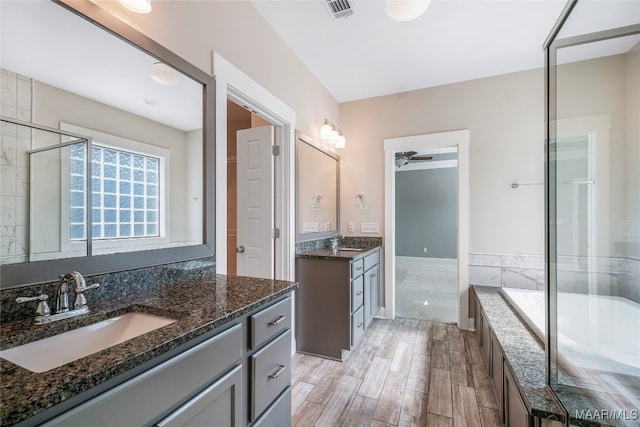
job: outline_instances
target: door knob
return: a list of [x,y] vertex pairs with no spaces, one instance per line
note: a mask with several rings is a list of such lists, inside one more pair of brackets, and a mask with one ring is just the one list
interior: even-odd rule
[[239,246],[236,250],[237,253],[244,253],[245,251],[245,250],[244,246]]

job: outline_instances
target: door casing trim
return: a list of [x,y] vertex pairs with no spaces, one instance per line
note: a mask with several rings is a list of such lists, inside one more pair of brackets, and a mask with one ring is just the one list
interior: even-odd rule
[[470,130],[461,130],[386,139],[384,141],[385,161],[385,237],[384,241],[385,263],[385,318],[390,319],[395,318],[395,153],[405,151],[433,150],[449,147],[456,147],[458,154],[458,196],[457,223],[458,303],[457,324],[460,329],[469,329],[469,271],[468,267],[469,249],[469,156]]
[[280,238],[276,240],[275,257],[276,255],[275,278],[281,280],[294,280],[295,232],[295,199],[295,155],[294,151],[296,112],[218,53],[212,51],[212,69],[215,79],[216,94],[215,99],[216,163],[216,199],[226,203],[217,203],[215,215],[216,233],[216,273],[226,274],[227,258],[227,215],[226,211],[227,189],[227,143],[220,143],[227,140],[227,99],[242,106],[247,106],[261,117],[275,126],[275,143],[281,146],[280,155],[276,158],[275,173],[275,227],[280,229]]

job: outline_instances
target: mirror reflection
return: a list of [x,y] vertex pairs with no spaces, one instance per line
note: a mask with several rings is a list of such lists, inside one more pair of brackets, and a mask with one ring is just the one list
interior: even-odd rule
[[51,1],[2,1],[1,5],[2,53],[1,59],[2,111],[2,179],[0,228],[2,232],[1,264],[7,264],[203,244],[203,85]]
[[298,216],[297,233],[302,239],[319,236],[317,233],[330,233],[338,231],[338,201],[339,157],[335,154],[324,150],[313,144],[311,140],[299,133],[296,146],[297,152],[297,194]]

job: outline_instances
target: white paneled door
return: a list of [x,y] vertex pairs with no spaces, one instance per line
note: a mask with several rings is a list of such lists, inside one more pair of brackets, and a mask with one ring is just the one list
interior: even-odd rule
[[274,129],[272,125],[237,131],[237,202],[238,206],[237,239],[237,275],[242,276],[269,278],[274,278],[274,248],[272,234],[272,230],[274,226],[274,162],[272,149],[274,141]]

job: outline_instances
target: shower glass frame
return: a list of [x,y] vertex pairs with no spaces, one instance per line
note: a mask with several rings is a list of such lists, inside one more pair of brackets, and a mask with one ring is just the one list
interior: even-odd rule
[[[558,276],[559,256],[565,255],[558,250],[559,235],[558,230],[558,186],[564,183],[558,172],[558,166],[560,162],[557,142],[561,139],[558,129],[558,95],[558,50],[578,46],[585,46],[591,43],[600,42],[640,34],[640,24],[630,25],[560,38],[563,27],[573,12],[580,0],[571,0],[567,4],[544,45],[545,53],[545,223],[546,239],[545,243],[546,267],[546,328],[547,382],[568,412],[570,424],[574,419],[580,419],[578,408],[571,396],[579,396],[579,400],[588,402],[594,392],[584,385],[580,390],[574,385],[565,384],[559,370],[561,356],[558,347]],[[607,408],[597,408],[601,401],[594,401],[591,409],[601,411]],[[586,256],[588,264],[596,264],[590,253]],[[590,272],[590,267],[586,270]]]

